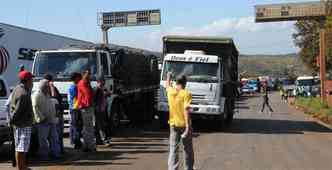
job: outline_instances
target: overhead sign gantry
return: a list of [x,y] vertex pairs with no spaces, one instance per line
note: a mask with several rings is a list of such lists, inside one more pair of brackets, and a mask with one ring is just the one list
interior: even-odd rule
[[319,54],[320,62],[320,68],[321,90],[321,96],[322,100],[326,100],[325,82],[326,66],[326,53],[325,48],[326,50],[325,41],[325,25],[326,19],[328,12],[328,6],[326,1],[317,1],[315,2],[289,3],[276,4],[256,5],[255,10],[256,22],[274,22],[283,21],[306,20],[316,20],[320,22],[320,56]]
[[148,25],[160,25],[161,23],[161,17],[160,10],[158,9],[153,9],[151,10],[129,11],[128,11],[106,12],[98,14],[98,21],[100,26],[101,26],[103,33],[103,42],[104,44],[108,44],[108,31],[110,28],[117,27],[141,26]]
[[325,19],[326,15],[326,7],[325,2],[317,1],[319,2],[315,2],[293,3],[275,4],[263,5],[259,5],[255,6],[256,16],[256,22],[268,22],[281,21],[302,20],[311,19],[318,20]]

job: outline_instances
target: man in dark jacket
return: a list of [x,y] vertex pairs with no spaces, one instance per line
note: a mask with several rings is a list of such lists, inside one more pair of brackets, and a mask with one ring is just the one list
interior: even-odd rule
[[107,128],[108,117],[107,114],[107,96],[109,96],[109,92],[104,88],[105,82],[104,76],[98,76],[97,81],[97,86],[95,90],[94,100],[95,110],[95,121],[96,143],[99,145],[103,145],[105,141],[106,142],[110,142],[110,133],[109,128]]
[[10,111],[11,115],[10,119],[10,123],[14,128],[15,149],[16,153],[16,158],[17,166],[19,170],[27,170],[26,156],[25,156],[29,149],[31,135],[33,120],[33,113],[31,97],[31,92],[33,85],[32,77],[33,79],[32,73],[25,71],[21,71],[19,74],[20,84],[16,86],[12,94],[12,98],[10,104]]

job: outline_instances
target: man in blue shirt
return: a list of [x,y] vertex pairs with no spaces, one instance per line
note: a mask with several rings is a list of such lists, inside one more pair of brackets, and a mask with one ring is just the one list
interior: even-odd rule
[[69,88],[68,95],[69,110],[71,118],[70,125],[70,138],[71,144],[73,144],[75,149],[80,149],[82,145],[80,138],[81,135],[82,123],[78,106],[77,93],[78,95],[77,88],[77,84],[81,79],[82,78],[80,73],[76,73],[76,72],[71,75],[71,79],[72,83]]

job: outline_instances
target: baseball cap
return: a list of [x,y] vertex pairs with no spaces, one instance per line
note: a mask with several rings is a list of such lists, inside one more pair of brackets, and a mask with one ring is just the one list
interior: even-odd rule
[[19,79],[22,80],[28,80],[33,78],[33,77],[32,73],[24,70],[20,72],[19,75]]

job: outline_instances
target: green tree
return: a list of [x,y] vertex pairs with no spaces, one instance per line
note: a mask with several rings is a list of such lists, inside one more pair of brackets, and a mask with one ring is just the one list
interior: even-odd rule
[[[317,63],[316,59],[319,54],[319,31],[320,25],[319,21],[311,20],[306,20],[304,21],[297,21],[295,24],[296,33],[293,34],[294,41],[296,45],[300,48],[300,54],[299,52],[300,57],[307,66],[313,70],[317,71],[319,68],[316,63]],[[327,9],[329,17],[327,17],[326,26],[325,24],[326,29],[327,51],[326,50],[327,58],[327,71],[331,70],[332,66],[332,16],[332,0],[328,0],[326,3],[328,8]]]

